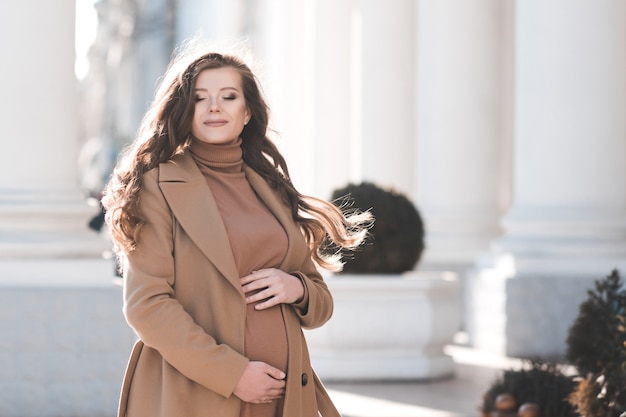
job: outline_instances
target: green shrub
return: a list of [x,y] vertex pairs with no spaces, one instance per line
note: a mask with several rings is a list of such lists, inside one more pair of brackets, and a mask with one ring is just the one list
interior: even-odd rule
[[389,189],[384,189],[368,182],[357,184],[350,184],[333,192],[332,200],[338,207],[364,211],[370,210],[375,219],[369,235],[364,244],[359,250],[344,256],[345,264],[343,272],[361,274],[390,273],[400,273],[412,270],[418,262],[424,249],[424,227],[422,219],[417,209],[409,199],[404,195]]
[[497,380],[485,394],[483,398],[482,411],[488,413],[495,411],[495,401],[499,394],[509,393],[515,398],[518,407],[525,403],[535,403],[539,405],[541,416],[548,417],[579,417],[573,407],[567,400],[575,388],[576,384],[573,377],[566,374],[560,365],[536,360],[525,362],[521,370],[508,370],[503,373],[503,377]]
[[583,417],[618,417],[626,411],[626,350],[625,346],[626,338],[626,291],[622,288],[623,284],[617,270],[613,270],[611,274],[601,281],[595,281],[595,291],[588,290],[588,299],[580,305],[579,315],[569,331],[567,342],[567,359],[578,368],[578,372],[582,378],[576,391],[570,399]]

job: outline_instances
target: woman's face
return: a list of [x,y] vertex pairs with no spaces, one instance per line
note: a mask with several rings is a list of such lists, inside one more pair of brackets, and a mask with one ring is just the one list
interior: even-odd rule
[[250,117],[243,93],[240,73],[234,68],[228,67],[204,70],[197,76],[195,88],[195,106],[191,130],[194,137],[203,142],[214,144],[223,144],[234,143],[239,137]]

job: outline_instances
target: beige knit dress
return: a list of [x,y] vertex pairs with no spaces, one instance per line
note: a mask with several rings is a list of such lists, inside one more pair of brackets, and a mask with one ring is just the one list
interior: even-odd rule
[[[258,197],[250,186],[242,169],[243,165],[241,143],[241,138],[237,143],[230,145],[212,145],[194,139],[190,148],[193,158],[203,174],[216,201],[224,222],[240,277],[246,276],[255,270],[278,267],[286,254],[288,242],[285,231],[271,212]],[[254,310],[254,304],[248,304],[246,317],[245,354],[251,361],[262,361],[287,372],[288,352],[287,340],[283,317],[279,306],[260,311]],[[241,417],[282,417],[283,399],[267,404],[242,403]]]

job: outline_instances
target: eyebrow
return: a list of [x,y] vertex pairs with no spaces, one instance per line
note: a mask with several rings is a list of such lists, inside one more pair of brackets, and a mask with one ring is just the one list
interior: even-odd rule
[[[240,90],[235,87],[224,87],[218,90],[220,91],[229,90],[233,90],[237,92],[240,92]],[[194,87],[194,91],[203,91],[208,92],[208,90],[209,89],[196,87],[195,89]]]

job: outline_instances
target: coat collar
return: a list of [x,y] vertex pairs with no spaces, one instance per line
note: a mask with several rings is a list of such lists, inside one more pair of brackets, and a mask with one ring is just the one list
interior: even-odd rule
[[[160,164],[159,171],[159,181],[160,187],[177,221],[193,241],[221,273],[225,277],[241,292],[241,288],[237,269],[229,242],[228,235],[215,200],[203,176],[189,152],[185,152],[164,163]],[[301,234],[299,228],[295,225],[287,208],[263,178],[249,167],[244,164],[244,171],[251,186],[275,216],[286,231],[289,243],[286,255],[280,268],[284,270],[291,270],[295,253],[301,251],[298,245],[293,244],[298,241],[296,234]]]

